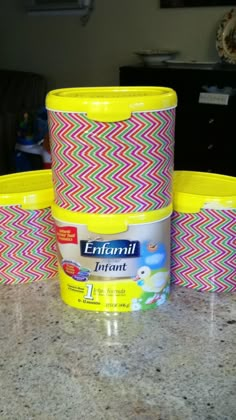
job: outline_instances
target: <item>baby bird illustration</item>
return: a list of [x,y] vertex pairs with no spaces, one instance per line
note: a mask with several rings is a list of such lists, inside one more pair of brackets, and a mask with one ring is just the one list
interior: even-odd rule
[[169,272],[164,270],[159,271],[153,274],[152,273],[151,269],[147,266],[143,266],[138,269],[137,274],[134,280],[138,282],[136,283],[143,288],[142,289],[146,292],[154,292],[154,296],[147,300],[146,304],[151,304],[157,302],[157,301],[160,297],[159,293],[163,290],[167,283],[169,278]]

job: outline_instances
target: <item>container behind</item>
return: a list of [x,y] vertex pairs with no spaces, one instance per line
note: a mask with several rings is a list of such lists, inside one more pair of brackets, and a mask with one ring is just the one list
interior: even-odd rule
[[56,244],[54,224],[51,213],[51,206],[53,199],[53,193],[51,177],[51,170],[37,171],[2,176],[0,179],[0,222],[1,226],[0,247],[0,284],[7,284],[30,283],[34,281],[43,280],[55,277],[57,274],[57,263]]
[[172,217],[172,233],[171,268],[172,280],[175,284],[199,291],[222,292],[232,292],[236,290],[236,178],[222,175],[194,172],[176,171],[174,178],[174,211]]

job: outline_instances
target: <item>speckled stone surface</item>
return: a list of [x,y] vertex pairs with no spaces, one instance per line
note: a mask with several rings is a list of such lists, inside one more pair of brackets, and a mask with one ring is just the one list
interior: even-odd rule
[[59,295],[59,286],[57,280],[28,285],[0,286],[0,419],[21,420],[38,419],[42,420],[61,419],[81,420],[85,419],[110,420],[122,419],[150,420],[232,420],[236,419],[236,361],[235,354],[236,294],[221,295],[196,292],[182,288],[173,287],[170,301],[158,309],[141,313],[110,315],[82,312],[67,306],[61,302]]

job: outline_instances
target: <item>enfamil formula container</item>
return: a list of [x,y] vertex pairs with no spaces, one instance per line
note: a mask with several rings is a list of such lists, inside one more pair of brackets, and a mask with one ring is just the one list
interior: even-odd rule
[[55,202],[53,206],[53,215],[56,225],[61,293],[63,301],[79,309],[118,312],[149,309],[157,306],[165,301],[169,293],[170,265],[170,216],[172,209],[172,184],[176,94],[172,89],[159,87],[102,87],[90,88],[60,89],[49,93],[46,102],[48,113],[50,140],[52,156],[52,167]]
[[171,207],[151,212],[113,215],[93,215],[79,214],[62,209],[58,205],[53,205],[52,210],[56,225],[56,231],[58,251],[59,272],[62,300],[66,303],[79,309],[112,312],[122,312],[152,309],[165,302],[169,295],[170,283],[170,223]]

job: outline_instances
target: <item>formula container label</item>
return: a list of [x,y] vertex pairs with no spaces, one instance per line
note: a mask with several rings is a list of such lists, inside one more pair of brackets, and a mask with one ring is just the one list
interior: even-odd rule
[[59,271],[62,299],[70,305],[80,309],[102,311],[118,312],[144,310],[157,307],[167,299],[169,294],[170,264],[170,218],[164,220],[143,225],[130,225],[127,231],[116,235],[97,235],[90,233],[85,225],[69,225],[56,221],[56,229],[59,265]]

